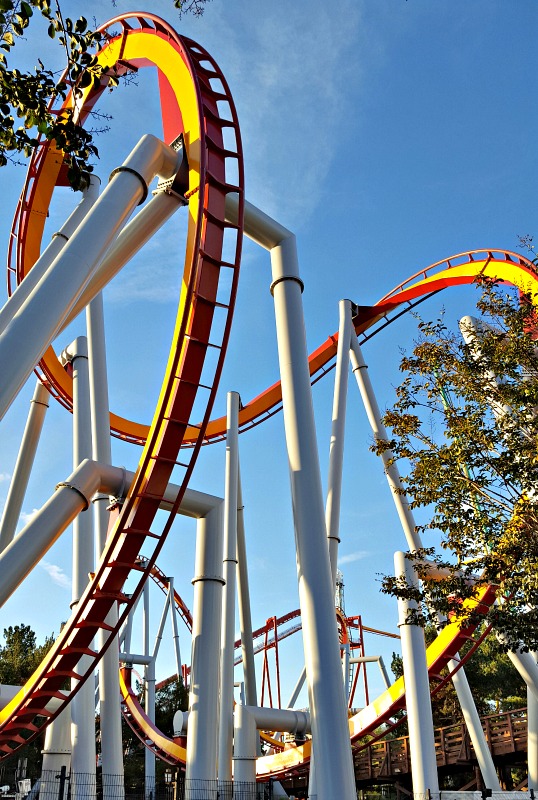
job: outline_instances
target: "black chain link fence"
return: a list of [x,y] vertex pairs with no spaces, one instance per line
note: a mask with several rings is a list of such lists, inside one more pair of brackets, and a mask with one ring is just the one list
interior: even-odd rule
[[38,780],[14,781],[14,785],[0,794],[0,800],[253,800],[280,800],[288,797],[280,791],[276,792],[273,782],[263,783],[231,782],[208,780],[186,780],[183,774],[175,775],[171,773],[162,780],[138,780],[131,782],[122,776],[94,774],[70,773],[63,767],[60,771],[43,772]]

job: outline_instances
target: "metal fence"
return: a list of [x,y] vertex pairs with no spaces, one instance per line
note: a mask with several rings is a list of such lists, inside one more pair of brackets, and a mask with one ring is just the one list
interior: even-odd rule
[[174,775],[171,771],[163,780],[129,780],[121,776],[94,774],[68,773],[63,767],[60,771],[44,772],[38,780],[15,781],[9,790],[0,795],[0,800],[280,800],[288,796],[278,791],[272,781],[265,783],[231,782],[208,780],[186,780],[183,774]]

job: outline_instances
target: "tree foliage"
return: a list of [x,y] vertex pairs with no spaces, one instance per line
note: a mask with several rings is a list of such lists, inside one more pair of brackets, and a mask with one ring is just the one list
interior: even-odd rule
[[478,307],[482,319],[480,334],[467,343],[447,326],[444,319],[419,323],[420,338],[410,355],[405,355],[400,366],[406,377],[397,390],[397,403],[385,414],[385,422],[393,431],[391,442],[376,441],[377,453],[389,447],[396,457],[411,465],[403,483],[413,508],[423,508],[427,520],[418,530],[437,540],[448,557],[433,557],[448,572],[440,581],[422,559],[436,550],[428,544],[425,552],[411,554],[422,582],[420,590],[407,590],[397,579],[388,577],[384,582],[384,592],[417,599],[422,619],[434,619],[435,612],[454,617],[470,616],[461,604],[477,587],[497,583],[499,601],[488,611],[487,618],[502,636],[506,648],[538,649],[538,497],[536,490],[538,475],[538,363],[536,311],[529,299],[484,279]]
[[[85,186],[93,169],[91,160],[99,155],[92,134],[80,125],[71,110],[59,115],[51,111],[51,102],[64,100],[71,89],[77,95],[90,86],[96,89],[104,78],[110,88],[118,84],[118,75],[99,66],[94,52],[101,42],[101,35],[93,29],[83,16],[75,20],[64,16],[60,2],[56,0],[0,0],[0,167],[17,160],[18,154],[28,157],[39,142],[39,137],[55,142],[65,154],[69,180],[74,189]],[[27,34],[32,21],[40,15],[46,19],[49,38],[56,40],[62,49],[65,69],[58,73],[49,68],[38,57],[36,66],[30,70],[22,70],[12,63]],[[208,0],[170,0],[181,15],[185,13],[201,15]]]
[[0,647],[0,683],[3,684],[19,686],[25,683],[38,666],[54,642],[54,636],[47,637],[42,645],[37,644],[36,635],[30,626],[22,624],[5,628],[3,633],[5,645]]

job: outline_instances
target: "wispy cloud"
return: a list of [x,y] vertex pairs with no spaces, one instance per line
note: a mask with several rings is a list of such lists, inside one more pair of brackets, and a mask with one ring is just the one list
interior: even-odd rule
[[355,0],[342,0],[338,14],[320,0],[312,0],[307,14],[302,3],[257,4],[256,25],[252,24],[251,0],[240,0],[235,5],[238,13],[231,17],[224,5],[211,7],[204,29],[197,34],[217,59],[233,92],[241,127],[248,181],[248,199],[293,229],[309,219],[322,200],[323,182],[338,155],[338,144],[348,125],[349,111],[345,106],[345,97],[350,85],[357,88],[362,78],[357,40],[361,28],[362,8]]
[[28,522],[30,522],[34,516],[38,513],[39,509],[35,508],[31,510],[33,511],[27,512],[21,512],[20,519],[24,527]]
[[61,567],[46,561],[40,562],[40,567],[49,575],[53,582],[62,588],[69,589],[71,588],[71,579],[66,575]]
[[11,476],[9,473],[5,472],[0,472],[0,483],[10,480]]
[[338,564],[339,566],[361,560],[369,555],[369,551],[360,550],[349,554],[343,555],[338,558]]

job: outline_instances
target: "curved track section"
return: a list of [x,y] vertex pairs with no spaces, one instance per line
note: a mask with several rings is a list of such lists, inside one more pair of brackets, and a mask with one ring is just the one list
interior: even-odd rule
[[[120,677],[120,686],[126,717],[135,734],[160,758],[170,764],[184,763],[186,750],[156,728],[150,721],[141,707],[130,681],[130,670],[122,669]],[[361,711],[349,719],[350,736],[352,743],[372,732],[383,723],[388,721],[396,711],[405,708],[405,681],[401,678]],[[464,626],[460,623],[452,623],[446,626],[427,650],[427,662],[430,678],[437,677],[439,673],[459,651],[464,643],[472,639],[478,622]],[[261,780],[270,777],[282,777],[284,773],[299,769],[309,761],[311,753],[311,744],[309,740],[303,745],[257,758],[257,775]],[[496,597],[494,586],[481,590],[477,600],[466,602],[470,610],[485,613]],[[467,657],[473,654],[470,650]]]
[[[481,276],[499,279],[533,295],[538,291],[538,278],[531,262],[516,253],[490,250],[486,251],[470,251],[436,263],[412,276],[383,297],[373,307],[360,307],[354,320],[355,330],[364,339],[370,338],[415,305],[418,300],[451,286],[471,283]],[[350,736],[353,741],[371,732],[405,705],[405,686],[402,678],[357,715],[350,719]],[[474,629],[450,624],[427,649],[429,675],[436,675],[458,652],[464,642],[469,639]],[[291,769],[297,769],[310,759],[310,743],[258,759],[257,770],[258,777],[279,776]],[[252,427],[278,411],[281,405],[281,388],[279,383],[271,387],[240,411],[240,423],[243,430]],[[123,676],[122,681],[123,699],[131,718],[137,722],[132,728],[152,745],[154,730],[159,743],[159,751],[164,752],[162,733],[142,719],[140,707],[136,709],[138,700]],[[310,374],[314,379],[326,373],[328,364],[336,355],[338,335],[334,334],[309,357]],[[225,419],[212,421],[206,430],[206,441],[214,441],[222,436]],[[486,609],[495,599],[494,587],[489,587],[482,592],[478,605]],[[173,748],[160,757],[174,761],[177,755],[174,742],[168,739]],[[264,632],[264,627],[255,633]],[[137,732],[138,723],[143,723]]]
[[[168,25],[150,14],[117,17],[102,28],[106,43],[98,57],[102,65],[134,70],[149,64],[156,66],[160,76],[165,135],[169,141],[183,131],[189,158],[189,221],[184,273],[176,325],[159,401],[133,484],[120,514],[109,535],[102,558],[75,610],[47,657],[18,694],[0,714],[0,752],[7,755],[38,735],[46,724],[57,715],[94,670],[101,655],[91,646],[98,630],[106,630],[110,644],[138,596],[171,527],[199,451],[210,415],[226,350],[237,287],[243,205],[243,175],[241,145],[236,113],[226,82],[212,58],[196,43],[178,36]],[[48,206],[54,186],[62,184],[62,158],[53,145],[41,145],[29,176],[33,200],[28,206],[23,199],[20,205],[21,256],[31,261],[30,250],[40,236],[36,231],[44,206]],[[178,456],[194,403],[202,394],[205,411],[191,456],[179,463]],[[155,528],[155,516],[173,469],[181,474],[181,491],[166,521]],[[229,192],[239,197],[239,226],[229,226],[224,219],[224,205]],[[227,227],[234,239],[232,262],[222,261],[222,243]],[[138,582],[131,598],[121,591],[130,572],[138,570]],[[224,315],[223,331],[215,342],[211,337],[212,321],[217,311]],[[112,629],[103,622],[114,602],[120,605],[119,623]],[[202,378],[208,348],[216,348],[218,355],[210,372]],[[65,699],[60,691],[68,677],[77,681],[74,691]],[[65,700],[54,715],[46,711],[47,702],[54,697]],[[223,128],[231,129],[235,143],[234,149],[224,148]],[[106,78],[98,92],[85,96],[83,107],[86,112],[106,85]],[[136,564],[143,545],[151,548],[145,568]],[[87,669],[83,675],[75,671],[83,654],[89,656]],[[232,160],[238,182],[233,186],[227,178]],[[228,116],[222,118],[218,107],[225,105]],[[221,272],[228,272],[223,290]]]
[[[353,319],[356,332],[362,343],[389,325],[428,296],[450,286],[471,284],[481,275],[494,278],[515,286],[526,292],[536,292],[538,288],[535,267],[528,259],[512,251],[491,249],[467,251],[435,263],[416,273],[383,297],[373,306],[359,306],[357,315]],[[242,407],[239,414],[239,429],[242,433],[282,410],[282,396],[281,383],[277,382]],[[312,384],[324,376],[333,366],[337,351],[338,333],[337,331],[309,356],[309,368]],[[226,431],[226,418],[222,417],[210,422],[206,430],[204,444],[223,439]],[[195,430],[187,429],[184,446],[190,446],[195,440]]]

